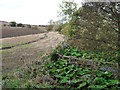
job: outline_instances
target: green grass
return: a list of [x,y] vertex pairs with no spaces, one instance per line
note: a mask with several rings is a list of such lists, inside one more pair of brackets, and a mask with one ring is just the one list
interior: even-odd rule
[[0,45],[0,49],[2,46],[3,45]]
[[4,48],[2,47],[6,47],[15,46],[19,44],[23,44],[25,42],[20,42],[18,43],[13,43],[15,44],[11,43],[5,43],[1,45],[0,46],[0,47]]
[[[9,48],[11,49],[6,49],[1,51],[1,53],[2,55],[7,53],[12,50],[15,50],[17,48]],[[27,44],[23,45],[18,46],[20,47],[27,47],[31,45],[32,44]],[[9,45],[10,45],[10,44],[9,43]],[[11,43],[11,45],[12,45],[12,44]],[[41,55],[42,55],[42,54],[41,53]]]
[[30,44],[24,44],[26,45],[21,45],[22,47],[26,47],[32,45]]
[[[43,65],[44,61],[42,61],[48,58],[46,57],[47,58],[43,57],[45,58],[41,60],[40,59],[39,64],[27,67],[23,67],[21,70],[21,68],[17,68],[16,71],[6,74],[2,75],[2,80],[3,78],[2,84],[3,82],[3,88],[36,88],[34,87],[39,88],[49,88],[53,87],[48,83],[50,82],[46,81],[46,76],[41,73],[42,69],[41,71],[41,68],[44,64]],[[40,83],[37,77],[37,76],[39,76],[41,80],[41,81]],[[43,53],[40,53],[41,56]]]
[[17,48],[13,48],[9,49],[3,50],[1,52],[2,55],[7,53],[11,51],[16,49]]
[[41,52],[40,55],[41,56],[45,53],[43,52]]

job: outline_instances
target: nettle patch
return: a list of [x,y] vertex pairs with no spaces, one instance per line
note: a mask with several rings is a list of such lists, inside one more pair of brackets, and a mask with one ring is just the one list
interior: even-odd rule
[[[45,70],[43,72],[49,71],[50,78],[51,77],[54,81],[54,83],[55,87],[68,88],[102,88],[100,89],[107,88],[117,88],[119,87],[120,89],[120,82],[117,80],[115,80],[112,72],[103,71],[95,70],[90,70],[87,68],[82,68],[73,64],[71,64],[69,63],[69,59],[64,59],[66,58],[60,59],[59,57],[56,53],[62,54],[68,56],[72,56],[80,58],[80,57],[83,58],[90,58],[92,57],[87,54],[89,53],[87,53],[83,50],[82,49],[80,53],[78,50],[78,48],[74,49],[72,47],[68,47],[70,48],[64,49],[64,50],[59,48],[52,53],[50,59],[51,57],[51,62],[50,62],[46,64],[45,65]],[[99,60],[98,58],[97,60]],[[101,58],[100,60],[102,60]]]
[[76,67],[78,66],[72,65],[70,65],[66,64],[70,61],[66,60],[66,61],[59,60],[55,62],[53,61],[50,63],[45,65],[46,69],[44,69],[49,71],[49,75],[54,79],[56,86],[60,87],[69,88],[87,88],[85,87],[90,88],[117,88],[118,83],[119,85],[118,80],[114,80],[113,75],[113,73],[111,72],[104,72],[96,70],[94,70],[92,71],[86,68],[87,69]]
[[[90,59],[98,61],[98,60],[101,61],[114,62],[116,62],[117,56],[118,58],[118,53],[117,52],[115,53],[114,54],[111,58],[111,56],[109,52],[107,52],[95,53],[91,51],[92,52],[89,52],[84,48],[79,49],[78,47],[74,48],[73,49],[70,45],[69,48],[67,48],[63,51],[64,55],[69,56],[77,57],[78,58]],[[106,56],[107,54],[107,58]],[[108,58],[108,56],[109,56],[109,57]]]

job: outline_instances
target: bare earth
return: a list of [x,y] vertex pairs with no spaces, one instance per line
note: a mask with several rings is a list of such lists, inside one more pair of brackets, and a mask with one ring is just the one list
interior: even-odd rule
[[50,52],[55,48],[56,48],[59,43],[63,41],[64,41],[64,36],[60,34],[59,34],[56,32],[50,32],[46,33],[38,34],[31,35],[21,36],[10,38],[6,38],[2,39],[2,40],[4,44],[7,43],[11,43],[28,42],[33,40],[37,40],[37,41],[26,45],[22,45],[14,47],[14,48],[2,50],[2,67],[3,73],[15,70],[17,66],[18,67],[22,67],[20,66],[31,63],[33,61],[37,61],[37,60],[39,61],[41,57],[41,56],[45,55],[45,54]]
[[21,36],[34,34],[38,34],[46,32],[47,27],[42,27],[38,28],[38,30],[30,28],[20,27],[2,27],[2,38],[11,37]]

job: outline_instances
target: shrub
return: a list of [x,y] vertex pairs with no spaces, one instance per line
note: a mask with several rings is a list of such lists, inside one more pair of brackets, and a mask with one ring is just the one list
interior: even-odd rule
[[54,30],[53,29],[54,25],[48,25],[47,30],[48,31]]
[[31,28],[31,25],[27,25],[28,28]]
[[38,26],[36,25],[32,28],[38,30]]
[[25,26],[21,23],[17,24],[17,27],[21,27]]
[[16,23],[17,22],[13,21],[11,22],[10,23],[11,28],[12,27],[16,27]]

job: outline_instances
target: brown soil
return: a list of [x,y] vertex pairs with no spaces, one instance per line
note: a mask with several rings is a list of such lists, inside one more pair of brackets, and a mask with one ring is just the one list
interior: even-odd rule
[[40,27],[37,31],[36,29],[28,28],[22,27],[24,28],[20,27],[2,27],[2,38],[11,37],[21,36],[33,34],[39,34],[45,32],[46,32],[47,27]]
[[20,37],[12,38],[6,38],[1,40],[5,43],[7,42],[12,43],[14,42],[18,43],[20,40],[20,43],[23,39],[24,42],[31,40],[32,37],[37,39],[44,36],[44,38],[40,39],[36,42],[26,45],[23,45],[15,47],[10,49],[2,50],[2,67],[3,73],[6,73],[12,71],[16,69],[16,67],[21,67],[23,65],[28,64],[34,61],[39,61],[41,57],[42,56],[46,54],[47,53],[51,52],[60,42],[64,41],[64,36],[60,34],[59,34],[56,32],[47,32],[49,33],[38,34],[34,35],[36,34],[30,36],[28,35]]

